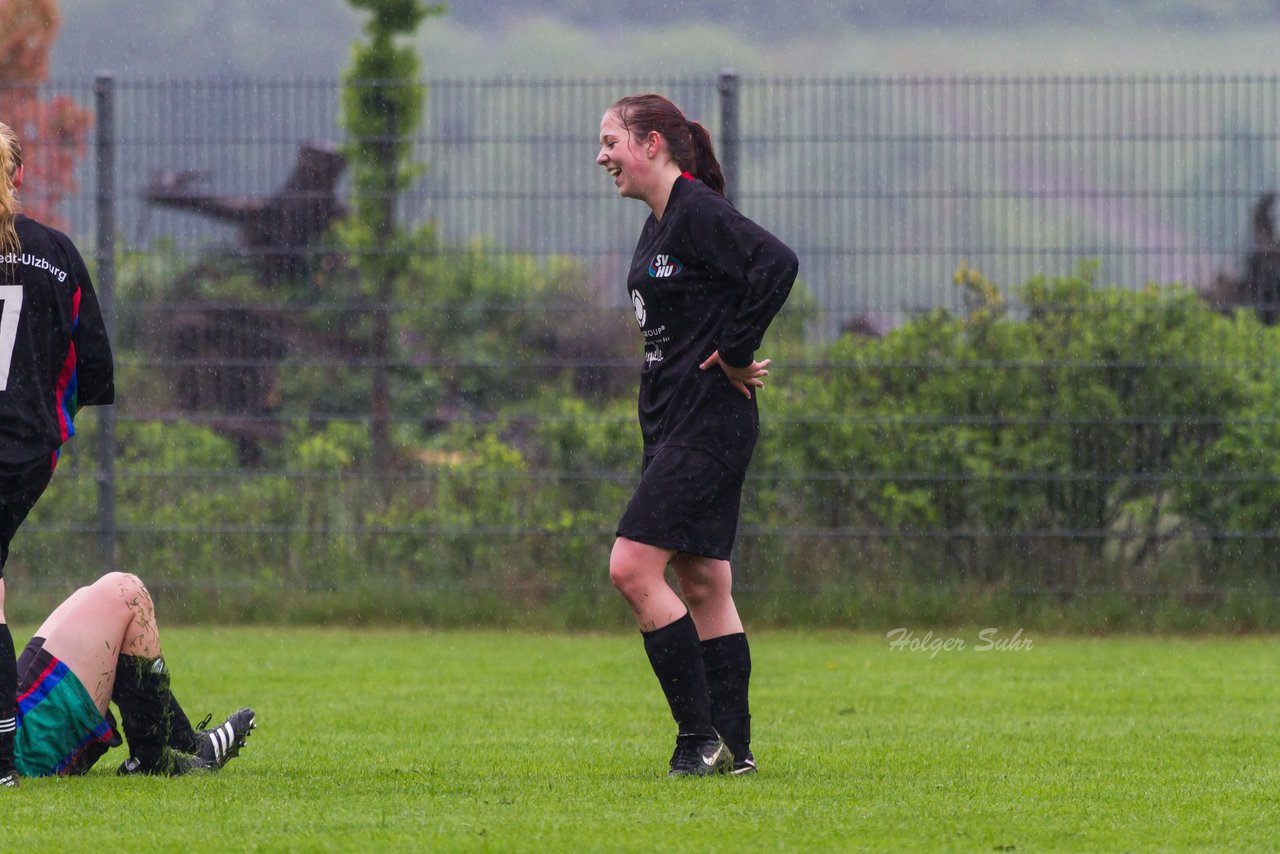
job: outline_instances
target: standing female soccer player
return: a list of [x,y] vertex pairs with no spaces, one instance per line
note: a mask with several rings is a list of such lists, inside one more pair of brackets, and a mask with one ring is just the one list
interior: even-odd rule
[[4,616],[4,568],[13,536],[50,481],[61,445],[74,434],[73,418],[79,406],[112,403],[114,396],[112,355],[100,311],[83,259],[67,236],[18,213],[16,191],[24,184],[21,145],[10,127],[0,123],[0,787],[17,785],[14,758],[17,671],[12,637]]
[[[628,287],[646,349],[639,394],[639,418],[644,441],[642,478],[620,521],[610,561],[610,577],[636,614],[648,656],[679,727],[670,776],[755,772],[756,765],[750,746],[748,687],[751,667],[748,643],[731,594],[730,557],[736,534],[742,484],[758,434],[758,410],[752,390],[762,388],[770,360],[756,361],[755,351],[790,290],[799,268],[795,252],[739,212],[723,195],[724,181],[708,132],[661,95],[645,94],[621,98],[603,115],[597,161],[611,176],[621,196],[643,200],[653,212],[643,226],[628,277]],[[683,599],[665,581],[666,566],[674,570]]]

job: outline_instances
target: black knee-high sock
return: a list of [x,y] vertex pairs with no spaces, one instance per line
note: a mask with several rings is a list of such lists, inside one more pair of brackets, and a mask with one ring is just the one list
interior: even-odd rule
[[6,623],[0,623],[0,776],[14,770],[14,745],[16,725],[17,664],[11,632]]
[[169,718],[170,730],[168,745],[177,750],[187,753],[194,753],[197,748],[197,736],[187,716],[174,695],[170,691],[166,710]]
[[712,707],[714,724],[732,753],[738,757],[746,756],[750,742],[750,718],[748,692],[751,670],[750,650],[745,633],[736,633],[701,642],[701,648]]
[[665,694],[681,735],[713,735],[715,731],[711,711],[710,697],[697,632],[691,617],[687,612],[683,617],[669,625],[650,632],[642,632],[645,648],[654,671]]
[[111,697],[121,711],[121,724],[129,744],[130,754],[142,762],[147,769],[159,766],[171,734],[170,705],[172,698],[169,673],[163,657],[151,658],[121,654],[117,661],[116,679]]

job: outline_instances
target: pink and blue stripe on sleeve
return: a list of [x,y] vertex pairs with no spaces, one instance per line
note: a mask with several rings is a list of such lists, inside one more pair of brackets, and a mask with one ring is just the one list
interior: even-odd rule
[[[73,339],[69,346],[66,358],[61,368],[55,388],[56,402],[61,438],[64,443],[75,435],[74,420],[77,403],[76,349]],[[73,334],[78,324],[81,294],[81,290],[77,288],[74,294],[72,306],[73,310],[72,325]]]

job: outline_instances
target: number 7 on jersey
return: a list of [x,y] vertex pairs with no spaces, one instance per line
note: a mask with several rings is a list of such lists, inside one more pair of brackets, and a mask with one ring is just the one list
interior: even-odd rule
[[23,300],[23,288],[19,285],[0,286],[0,391],[6,391],[7,387],[11,364],[18,328],[18,322]]

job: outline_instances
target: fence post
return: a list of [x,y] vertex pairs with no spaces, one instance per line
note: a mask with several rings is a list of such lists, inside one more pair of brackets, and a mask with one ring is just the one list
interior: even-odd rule
[[[99,73],[95,79],[94,88],[96,115],[95,155],[96,187],[96,275],[95,288],[106,328],[114,333],[115,251],[115,168],[114,77],[107,73]],[[105,406],[98,409],[99,433],[97,447],[98,528],[103,572],[115,571],[117,564],[116,487],[115,473],[116,445],[116,406]]]
[[740,132],[739,127],[739,78],[736,72],[731,69],[726,69],[721,72],[719,83],[721,122],[721,136],[718,147],[720,164],[725,178],[725,197],[733,200],[738,174],[738,160]]

